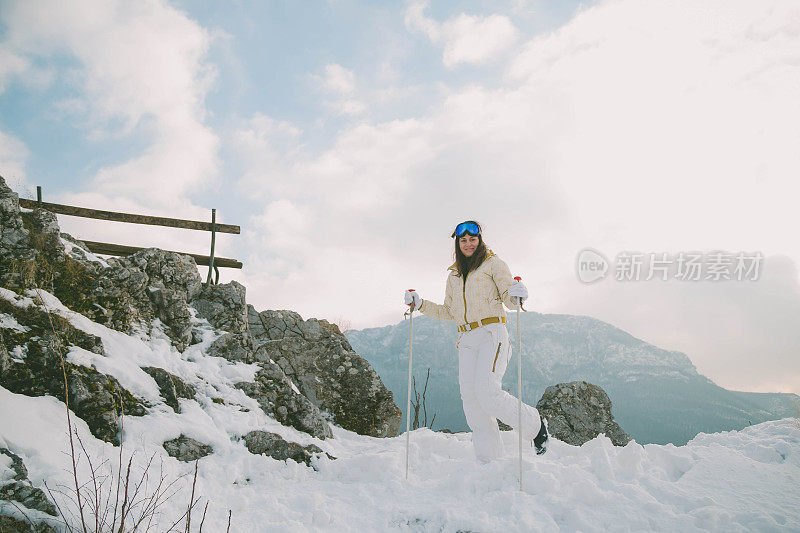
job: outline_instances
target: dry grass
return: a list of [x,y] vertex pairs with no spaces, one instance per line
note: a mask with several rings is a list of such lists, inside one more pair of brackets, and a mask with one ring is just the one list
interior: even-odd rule
[[[180,489],[178,483],[185,475],[169,479],[161,462],[157,476],[153,465],[155,454],[151,455],[139,474],[132,476],[135,452],[130,454],[124,461],[124,411],[121,393],[117,392],[121,412],[120,423],[120,445],[116,466],[106,459],[96,465],[72,422],[69,406],[69,387],[62,339],[54,326],[52,314],[38,288],[39,299],[47,315],[55,340],[63,374],[67,426],[70,448],[68,454],[70,458],[73,486],[46,487],[67,532],[119,533],[152,530],[154,519],[160,515],[161,509]],[[194,486],[196,482],[197,468],[196,464],[192,501],[184,516],[187,516],[185,532],[189,533],[191,508],[197,503],[194,499]],[[87,464],[89,472],[88,479],[84,479],[79,472],[82,461]]]

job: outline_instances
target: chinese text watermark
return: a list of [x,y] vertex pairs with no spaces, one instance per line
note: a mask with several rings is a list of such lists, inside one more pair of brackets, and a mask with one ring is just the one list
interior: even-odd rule
[[611,271],[616,281],[649,281],[655,279],[666,281],[672,279],[682,281],[755,281],[759,278],[763,256],[760,252],[727,252],[723,251],[703,252],[654,253],[620,252],[615,256],[613,266],[603,254],[593,248],[585,248],[578,253],[576,265],[579,280],[585,283],[591,283],[605,278]]

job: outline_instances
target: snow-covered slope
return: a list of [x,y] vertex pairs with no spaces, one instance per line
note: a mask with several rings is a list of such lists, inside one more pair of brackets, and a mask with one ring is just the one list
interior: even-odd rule
[[[142,417],[126,417],[123,440],[125,460],[133,453],[132,475],[141,474],[151,456],[155,457],[151,471],[156,477],[161,468],[168,481],[181,476],[177,493],[163,504],[152,530],[163,531],[181,517],[190,498],[193,464],[180,462],[166,454],[161,443],[182,433],[212,445],[215,452],[199,460],[195,495],[201,498],[194,512],[192,530],[197,531],[205,503],[209,502],[203,531],[225,531],[231,510],[231,531],[504,531],[711,530],[737,531],[800,530],[800,427],[795,419],[766,422],[735,432],[699,435],[685,446],[628,443],[626,447],[615,447],[602,435],[579,448],[555,441],[543,457],[526,448],[524,460],[524,492],[518,490],[515,432],[504,433],[506,457],[484,466],[474,460],[469,433],[445,434],[423,429],[411,433],[409,480],[405,480],[404,436],[382,439],[363,436],[335,427],[333,439],[318,440],[265,416],[256,402],[231,385],[236,381],[253,379],[254,366],[206,356],[204,350],[220,332],[197,320],[205,339],[179,354],[165,338],[128,336],[99,325],[63,307],[55,298],[42,292],[52,311],[68,318],[75,327],[102,338],[107,358],[73,348],[70,361],[93,366],[116,377],[125,387],[155,405]],[[0,445],[20,456],[34,485],[69,492],[72,481],[64,404],[51,396],[31,397],[14,394],[0,386]],[[309,466],[251,454],[237,437],[256,429],[270,430],[301,444],[314,443],[337,459],[320,456]],[[196,400],[181,400],[181,414],[164,405],[154,381],[140,369],[143,365],[163,367],[197,388]],[[85,423],[73,416],[72,420],[94,464],[117,468],[119,449],[93,437]],[[10,477],[9,461],[0,461],[0,481]],[[82,481],[90,479],[86,460],[78,466]],[[0,512],[18,514],[7,502],[0,502]],[[60,504],[69,507],[66,497],[57,495]]]
[[[701,431],[709,432],[743,428],[753,423],[793,416],[800,405],[800,398],[795,394],[738,392],[723,389],[698,372],[686,354],[657,347],[634,337],[622,330],[593,317],[529,312],[521,314],[521,331],[523,351],[523,395],[533,404],[540,398],[546,387],[557,383],[584,380],[601,387],[608,393],[613,405],[613,414],[624,430],[640,442],[684,444]],[[421,316],[414,318],[414,374],[424,383],[426,368],[431,369],[427,400],[428,413],[437,412],[435,428],[468,429],[461,406],[457,375],[456,331],[453,324]],[[406,320],[390,326],[348,331],[346,335],[353,348],[371,363],[396,398],[405,398],[407,385],[409,325]],[[504,387],[516,394],[516,363],[512,361],[504,378]],[[509,326],[513,339],[512,351],[516,352],[516,316],[511,314]]]

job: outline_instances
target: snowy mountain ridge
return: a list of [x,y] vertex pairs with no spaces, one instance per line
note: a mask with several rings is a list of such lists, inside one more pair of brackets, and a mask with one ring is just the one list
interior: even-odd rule
[[[663,349],[636,338],[620,329],[592,317],[528,312],[520,316],[523,353],[523,396],[534,401],[539,399],[547,386],[563,382],[582,380],[601,386],[611,398],[614,416],[625,431],[640,442],[685,444],[698,433],[744,428],[749,424],[796,415],[800,400],[797,395],[778,393],[748,393],[723,389],[699,373],[685,353]],[[457,430],[468,429],[459,401],[456,333],[453,323],[440,322],[426,316],[414,318],[414,374],[419,384],[424,383],[427,367],[431,370],[427,404],[429,412],[437,412],[436,427]],[[396,397],[405,394],[407,377],[409,326],[408,319],[394,325],[345,332],[353,348],[370,362]],[[504,388],[516,394],[516,364],[510,364],[504,378]],[[513,339],[512,352],[516,352],[516,316],[510,313],[508,326]]]

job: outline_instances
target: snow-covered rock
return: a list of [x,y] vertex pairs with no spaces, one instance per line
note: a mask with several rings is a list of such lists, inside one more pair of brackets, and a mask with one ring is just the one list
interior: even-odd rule
[[363,434],[379,437],[395,436],[400,425],[400,410],[395,404],[392,392],[385,387],[378,375],[369,363],[352,349],[345,336],[339,332],[338,327],[323,320],[309,319],[304,321],[298,313],[290,311],[265,311],[258,313],[250,306],[249,318],[251,335],[258,348],[256,352],[256,360],[266,363],[274,361],[305,397],[321,410],[330,414],[337,423],[347,429]]
[[[101,260],[89,252],[82,243],[60,232],[56,215],[43,209],[21,211],[17,197],[0,178],[0,219],[4,236],[0,248],[0,285],[20,293],[30,289],[44,292],[69,309],[92,321],[125,334],[166,338],[178,352],[186,353],[192,345],[203,344],[204,355],[255,364],[262,368],[253,383],[239,382],[238,389],[254,396],[267,413],[294,427],[323,438],[331,436],[330,421],[357,432],[379,436],[394,436],[399,428],[399,411],[392,397],[370,365],[350,348],[345,337],[333,329],[320,330],[328,322],[298,319],[300,338],[290,339],[292,333],[280,333],[287,341],[269,345],[270,354],[259,348],[266,340],[260,320],[254,325],[258,343],[251,332],[245,287],[235,282],[205,287],[191,256],[149,248],[126,257]],[[31,341],[0,342],[0,385],[14,374],[13,383],[32,382],[36,372],[19,374],[22,368],[30,370],[39,359],[30,357],[29,349],[40,336],[35,332],[26,335]],[[173,409],[179,408],[178,395],[155,366],[148,370],[161,387],[162,395]],[[97,360],[73,349],[71,359],[85,362],[80,373],[93,372]],[[20,328],[28,327],[2,312],[0,324],[20,338]],[[76,387],[103,394],[119,387],[109,378],[111,385]],[[103,416],[109,427],[104,432],[109,439],[117,419],[106,409]],[[49,387],[37,387],[36,393],[56,393],[56,379],[48,379]],[[55,378],[60,366],[53,364],[46,368]],[[141,408],[131,408],[126,414],[141,414]],[[11,390],[34,392],[16,385]],[[204,340],[211,334],[210,347]],[[343,365],[345,371],[334,371]]]
[[611,410],[612,403],[605,391],[597,386],[581,380],[568,383],[562,383],[548,387],[536,405],[541,415],[547,419],[550,434],[562,441],[579,446],[601,434],[605,434],[616,446],[625,446],[631,439],[615,421]]

